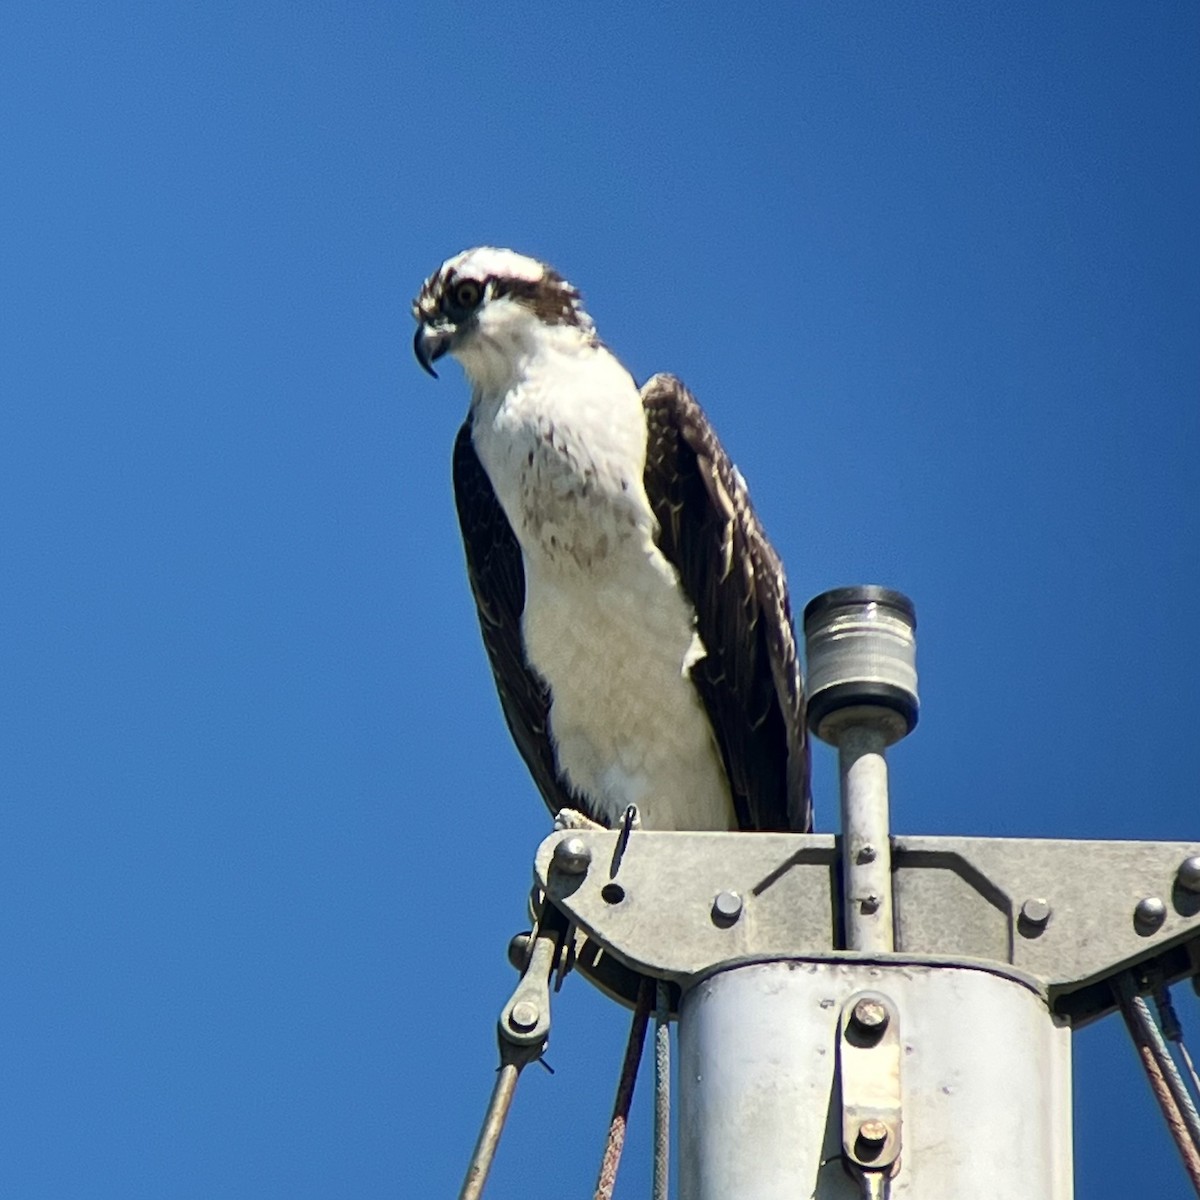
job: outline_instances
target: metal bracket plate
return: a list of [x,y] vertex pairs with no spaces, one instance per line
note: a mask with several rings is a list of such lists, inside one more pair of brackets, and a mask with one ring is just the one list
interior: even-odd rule
[[842,1151],[848,1161],[863,1170],[884,1171],[898,1159],[901,1148],[901,1040],[898,1008],[885,996],[875,992],[861,992],[848,998],[840,1014],[838,1056],[842,1103]]
[[[1180,865],[1200,855],[1200,843],[1164,843],[903,837],[892,840],[897,960],[947,961],[1002,971],[1047,994],[1056,1011],[1078,1025],[1113,1009],[1109,978],[1134,966],[1158,972],[1166,983],[1200,969],[1200,893],[1188,887]],[[553,834],[539,846],[535,867],[537,886],[590,940],[579,956],[579,968],[606,990],[632,1004],[638,973],[671,980],[683,986],[734,961],[841,956],[837,842],[831,835],[633,832],[613,870],[618,833],[583,830]],[[590,866],[567,872],[554,864],[554,847],[566,837],[583,839]]]

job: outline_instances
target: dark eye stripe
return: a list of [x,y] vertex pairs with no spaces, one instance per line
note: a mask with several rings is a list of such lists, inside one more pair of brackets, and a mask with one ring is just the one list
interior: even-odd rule
[[580,296],[577,290],[555,272],[548,270],[542,279],[535,281],[512,279],[495,279],[493,291],[496,296],[507,295],[530,308],[547,324],[581,325],[579,313]]

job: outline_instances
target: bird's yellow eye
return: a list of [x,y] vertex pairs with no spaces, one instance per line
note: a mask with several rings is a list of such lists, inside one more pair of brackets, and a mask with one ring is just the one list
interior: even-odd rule
[[463,280],[455,285],[453,289],[453,303],[455,308],[465,313],[474,309],[480,301],[482,294],[482,289],[479,283],[473,280]]

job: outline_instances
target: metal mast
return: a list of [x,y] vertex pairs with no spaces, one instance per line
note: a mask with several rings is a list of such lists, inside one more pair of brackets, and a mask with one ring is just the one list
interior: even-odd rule
[[[573,965],[614,998],[631,1005],[648,979],[667,983],[679,1030],[679,1195],[687,1200],[776,1200],[989,1195],[1000,1200],[1068,1200],[1072,1195],[1070,1031],[1120,1008],[1142,1027],[1142,996],[1200,972],[1200,844],[894,836],[889,828],[886,748],[913,730],[918,717],[914,606],[896,591],[870,587],[829,591],[805,609],[810,728],[839,751],[842,835],[561,831],[542,842],[535,861],[535,893],[540,913],[534,951],[556,930],[557,952],[524,953],[525,976],[500,1020],[501,1046],[517,1043],[537,1055],[549,1030],[547,964]],[[1158,1046],[1142,1045],[1164,1110],[1186,1137],[1195,1111]]]

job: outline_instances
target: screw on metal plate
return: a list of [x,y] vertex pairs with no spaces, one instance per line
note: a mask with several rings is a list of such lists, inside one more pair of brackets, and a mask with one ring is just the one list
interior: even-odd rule
[[856,1003],[852,1011],[851,1020],[856,1031],[862,1036],[878,1038],[887,1027],[888,1019],[887,1007],[880,1001],[872,998],[863,998]]
[[1178,869],[1177,878],[1180,887],[1190,892],[1200,893],[1200,855],[1193,855],[1183,860]]
[[553,854],[553,865],[565,873],[579,875],[586,873],[593,857],[591,849],[577,833],[563,839],[555,846]]
[[1021,907],[1017,922],[1017,930],[1024,937],[1031,939],[1039,937],[1044,931],[1052,914],[1052,907],[1046,899],[1039,897],[1026,898]]
[[1156,931],[1164,923],[1167,913],[1167,909],[1163,900],[1156,896],[1147,896],[1138,901],[1134,911],[1134,922],[1135,928],[1139,933],[1146,934]]
[[893,1002],[881,993],[865,992],[846,999],[839,1022],[838,1068],[842,1102],[841,1126],[844,1165],[859,1172],[865,1187],[868,1177],[897,1165],[900,1156],[902,1115],[900,1015]]
[[885,1121],[877,1119],[863,1121],[859,1128],[857,1141],[861,1144],[859,1148],[861,1154],[865,1150],[864,1157],[869,1157],[880,1150],[886,1142],[889,1134],[889,1126]]
[[509,1016],[510,1026],[520,1032],[527,1032],[536,1026],[540,1017],[540,1013],[537,1005],[529,1001],[520,1001],[512,1007]]
[[743,911],[743,899],[736,891],[722,890],[714,899],[711,911],[713,921],[718,924],[729,925],[737,921]]
[[870,893],[861,899],[860,906],[863,913],[870,914],[877,912],[881,905],[882,901],[880,896],[874,893]]

